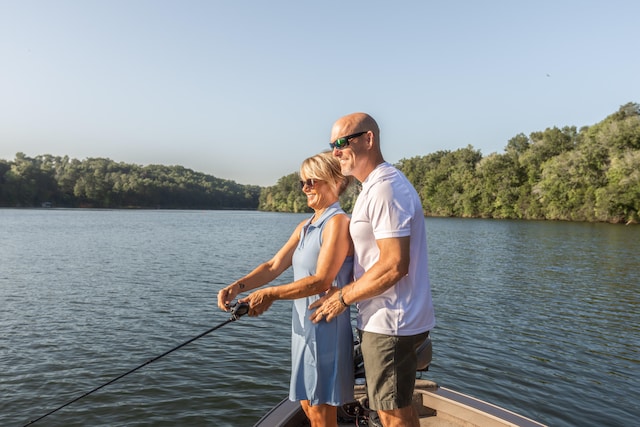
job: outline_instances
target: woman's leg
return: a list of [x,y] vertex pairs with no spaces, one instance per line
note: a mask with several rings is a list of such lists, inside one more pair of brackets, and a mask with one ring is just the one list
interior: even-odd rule
[[310,405],[308,400],[301,400],[300,404],[311,423],[311,427],[337,427],[337,407],[335,406],[325,404],[315,405]]

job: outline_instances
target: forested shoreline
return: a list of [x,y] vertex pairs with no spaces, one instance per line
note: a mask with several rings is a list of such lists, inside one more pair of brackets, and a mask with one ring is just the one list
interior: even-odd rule
[[[599,123],[579,129],[574,126],[555,127],[525,135],[520,133],[509,140],[503,154],[493,153],[485,157],[470,145],[454,151],[442,151],[402,160],[396,165],[414,185],[421,198],[426,216],[469,217],[511,219],[585,221],[591,222],[636,223],[640,220],[640,104],[628,103]],[[297,186],[297,174],[291,174],[280,179],[276,185],[262,190],[259,209],[278,211],[304,211],[306,206]],[[346,210],[351,207],[357,190],[352,191],[341,200]]]
[[242,185],[232,181],[218,178],[178,166],[149,165],[145,166],[123,163],[104,158],[89,158],[82,161],[64,156],[41,155],[31,158],[18,152],[13,162],[0,161],[0,207],[21,207],[118,208],[199,209],[256,209],[261,188],[257,186]]
[[[573,126],[555,127],[525,135],[520,133],[509,140],[502,154],[494,153],[484,156],[471,145],[454,151],[446,150],[402,160],[396,165],[414,185],[420,195],[426,216],[474,217],[485,218],[555,220],[625,223],[639,223],[640,216],[640,104],[628,103],[599,123],[577,129]],[[305,195],[300,191],[298,174],[294,172],[279,179],[276,185],[268,187],[243,185],[178,166],[149,165],[143,166],[118,162],[104,158],[72,159],[67,156],[39,155],[32,158],[18,152],[13,161],[0,160],[0,207],[141,208],[182,209],[252,209],[283,212],[308,212]],[[352,185],[341,199],[344,209],[350,212],[359,190],[359,185]]]

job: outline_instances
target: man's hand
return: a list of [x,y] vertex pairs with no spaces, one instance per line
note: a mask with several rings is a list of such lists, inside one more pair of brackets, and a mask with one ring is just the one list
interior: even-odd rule
[[309,309],[317,308],[315,312],[311,314],[310,319],[313,323],[317,323],[324,318],[328,322],[342,313],[347,308],[338,300],[338,293],[339,289],[335,287],[331,287],[324,296],[310,305]]

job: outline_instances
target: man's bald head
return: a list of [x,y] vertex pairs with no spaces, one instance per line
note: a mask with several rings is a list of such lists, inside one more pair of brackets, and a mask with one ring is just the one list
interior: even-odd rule
[[[345,135],[363,131],[371,131],[374,135],[374,139],[379,146],[380,131],[378,125],[374,119],[368,114],[360,112],[356,112],[342,117],[336,121],[333,127],[331,138],[334,140]],[[334,130],[336,131],[334,136]]]

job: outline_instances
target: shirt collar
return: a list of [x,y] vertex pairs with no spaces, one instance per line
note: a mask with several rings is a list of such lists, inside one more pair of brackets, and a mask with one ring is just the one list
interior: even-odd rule
[[365,179],[362,183],[362,189],[363,191],[370,188],[374,184],[379,181],[383,174],[385,169],[391,165],[385,161],[376,166]]

